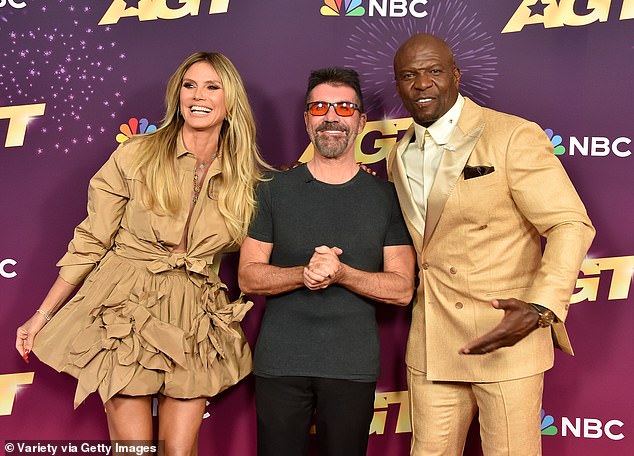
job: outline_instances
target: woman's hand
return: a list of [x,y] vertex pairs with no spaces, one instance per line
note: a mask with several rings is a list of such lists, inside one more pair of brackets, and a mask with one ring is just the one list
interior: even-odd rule
[[28,363],[28,355],[32,348],[34,339],[37,334],[46,324],[51,315],[62,305],[74,290],[76,286],[67,282],[59,276],[58,276],[53,284],[44,300],[40,306],[40,309],[33,316],[17,329],[16,340],[16,349],[22,358]]
[[44,327],[47,322],[46,318],[41,313],[35,313],[33,316],[17,329],[16,340],[16,349],[25,362],[28,363],[28,356],[32,348],[35,336]]

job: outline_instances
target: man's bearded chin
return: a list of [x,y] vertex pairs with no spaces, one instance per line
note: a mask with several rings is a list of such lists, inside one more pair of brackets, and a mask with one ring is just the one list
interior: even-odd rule
[[[349,136],[349,129],[342,125],[334,122],[323,122],[316,130],[313,140],[315,147],[321,156],[328,158],[337,158],[345,152],[348,146]],[[323,131],[341,131],[346,133],[345,136],[339,137],[329,137],[317,134]]]
[[336,158],[343,154],[347,148],[348,144],[348,137],[334,138],[326,138],[316,137],[314,143],[315,141],[315,148],[318,150],[319,154],[326,158]]

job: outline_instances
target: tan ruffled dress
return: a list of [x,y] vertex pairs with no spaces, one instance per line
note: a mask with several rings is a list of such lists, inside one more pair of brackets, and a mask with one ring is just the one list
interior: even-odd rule
[[[98,391],[104,402],[116,395],[147,395],[159,393],[176,398],[210,397],[236,383],[251,372],[251,352],[239,323],[252,305],[241,298],[234,302],[228,302],[225,286],[216,274],[220,253],[230,247],[231,239],[217,205],[217,188],[221,181],[221,161],[216,159],[208,171],[189,223],[186,253],[170,253],[180,243],[189,213],[185,210],[176,217],[159,216],[145,208],[140,198],[144,184],[142,179],[132,174],[131,159],[142,139],[134,139],[120,146],[90,182],[87,218],[77,227],[67,253],[59,262],[61,278],[72,284],[84,282],[74,298],[61,309],[36,337],[33,352],[43,361],[59,371],[67,372],[78,379],[75,401],[75,408],[92,392]],[[190,188],[196,160],[178,140],[176,167],[183,188]],[[189,208],[189,195],[183,195],[182,207]]]

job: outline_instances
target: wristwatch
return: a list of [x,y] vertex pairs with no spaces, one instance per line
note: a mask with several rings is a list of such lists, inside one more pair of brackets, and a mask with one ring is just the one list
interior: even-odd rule
[[546,328],[552,326],[552,324],[556,322],[557,318],[553,311],[543,306],[537,304],[531,303],[531,306],[538,312],[539,316],[538,323],[538,327],[542,328]]

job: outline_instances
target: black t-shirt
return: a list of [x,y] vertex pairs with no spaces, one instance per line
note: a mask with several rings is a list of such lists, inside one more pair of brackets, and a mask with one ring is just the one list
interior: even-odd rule
[[[354,268],[371,272],[381,272],[383,264],[383,246],[412,244],[403,219],[393,185],[360,170],[351,180],[343,184],[327,184],[313,178],[305,164],[290,171],[274,174],[271,180],[260,184],[257,193],[257,210],[248,235],[257,240],[273,244],[270,264],[286,267],[308,264],[316,246],[339,247],[344,251],[339,260]],[[291,292],[269,297],[255,351],[255,374],[263,376],[306,376],[375,382],[379,374],[379,346],[374,301],[357,295],[338,285],[332,285],[323,290],[312,291],[304,287]]]

